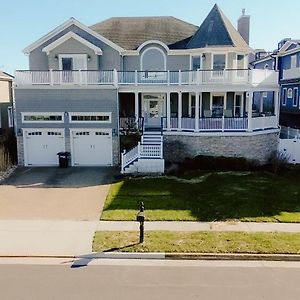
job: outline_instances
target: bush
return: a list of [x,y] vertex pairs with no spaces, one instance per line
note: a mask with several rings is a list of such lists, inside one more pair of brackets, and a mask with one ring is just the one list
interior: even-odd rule
[[281,171],[287,168],[289,162],[290,156],[286,153],[282,151],[273,151],[270,156],[268,160],[268,165],[271,170],[274,174],[277,174],[279,170],[280,171]]
[[17,162],[17,150],[16,139],[13,132],[9,132],[4,136],[3,136],[1,141],[0,144],[0,170],[5,170],[11,166],[12,164],[16,164]]

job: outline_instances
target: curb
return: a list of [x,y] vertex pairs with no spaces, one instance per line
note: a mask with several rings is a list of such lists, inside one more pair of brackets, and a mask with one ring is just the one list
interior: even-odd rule
[[300,255],[288,254],[229,254],[207,253],[166,253],[164,258],[171,260],[225,260],[248,261],[300,261]]
[[0,259],[3,258],[26,258],[49,259],[68,259],[81,260],[104,259],[138,259],[161,260],[212,260],[227,261],[231,260],[238,261],[279,261],[300,262],[300,255],[294,254],[230,254],[208,253],[166,253],[162,252],[150,253],[144,253],[138,252],[134,253],[118,252],[96,252],[88,255],[76,256],[78,255],[0,255]]

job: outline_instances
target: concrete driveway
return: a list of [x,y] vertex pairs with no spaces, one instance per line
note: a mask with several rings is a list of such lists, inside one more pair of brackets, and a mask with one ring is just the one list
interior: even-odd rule
[[18,168],[12,176],[0,184],[0,220],[63,220],[88,221],[99,220],[105,199],[111,182],[118,173],[117,169],[108,167],[82,168],[69,168],[65,169],[40,167],[42,168]]

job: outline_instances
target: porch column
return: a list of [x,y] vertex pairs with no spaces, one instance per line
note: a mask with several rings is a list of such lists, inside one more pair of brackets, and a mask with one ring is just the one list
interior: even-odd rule
[[188,114],[190,118],[192,114],[192,95],[190,92],[189,94],[188,109]]
[[135,119],[137,123],[139,119],[139,93],[137,92],[135,92]]
[[274,113],[277,118],[277,122],[279,119],[279,93],[278,91],[274,91]]
[[260,92],[260,105],[259,112],[262,113],[263,111],[263,93],[265,92]]
[[181,126],[182,110],[182,92],[179,92],[178,95],[178,130],[181,130]]
[[170,92],[167,92],[167,131],[170,131],[171,129],[171,109],[170,96]]
[[199,130],[199,94],[198,90],[195,94],[195,131],[198,132]]
[[252,132],[252,112],[253,96],[253,92],[248,92],[246,95],[247,102],[247,106],[248,122],[248,131],[251,132]]

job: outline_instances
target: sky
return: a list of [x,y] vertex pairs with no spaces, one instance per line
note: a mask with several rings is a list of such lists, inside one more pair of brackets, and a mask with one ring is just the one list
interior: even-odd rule
[[280,40],[287,37],[300,38],[300,23],[299,18],[300,4],[299,0],[223,0],[152,0],[148,1],[142,0],[68,0],[12,0],[8,1],[0,0],[0,69],[13,74],[16,69],[28,69],[28,58],[22,53],[23,49],[71,17],[75,17],[79,21],[89,26],[106,19],[115,16],[173,16],[196,25],[200,25],[216,2],[235,27],[243,7],[251,17],[250,36],[250,47],[271,50],[275,49]]

